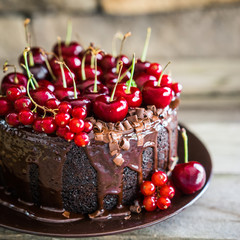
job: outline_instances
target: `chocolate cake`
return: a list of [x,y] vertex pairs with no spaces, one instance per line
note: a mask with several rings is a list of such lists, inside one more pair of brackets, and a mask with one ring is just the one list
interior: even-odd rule
[[[23,212],[31,217],[46,221],[72,221],[82,218],[82,214],[89,214],[89,218],[108,218],[114,216],[126,216],[130,214],[129,208],[139,196],[139,187],[141,182],[148,179],[154,170],[161,169],[166,172],[170,169],[177,156],[177,146],[178,124],[177,119],[176,100],[164,109],[156,109],[155,105],[147,108],[138,108],[129,110],[127,117],[122,121],[114,124],[96,120],[92,117],[88,119],[94,124],[93,131],[89,134],[90,144],[84,148],[78,146],[73,142],[69,143],[57,136],[50,136],[44,133],[36,133],[31,127],[21,126],[15,128],[9,127],[5,120],[0,120],[0,187],[1,191],[0,204],[8,205],[12,204],[17,211]],[[40,212],[35,209],[41,208]]]

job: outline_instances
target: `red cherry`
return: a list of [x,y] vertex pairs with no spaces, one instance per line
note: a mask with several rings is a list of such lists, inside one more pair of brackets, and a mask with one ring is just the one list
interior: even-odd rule
[[107,70],[113,68],[116,66],[116,60],[112,55],[108,54],[104,56],[103,57],[103,58],[100,63],[100,65],[105,72]]
[[60,127],[65,127],[69,122],[71,117],[70,116],[68,113],[63,113],[59,112],[61,113],[56,114],[55,119],[55,123]]
[[117,97],[112,100],[114,101],[110,101],[110,96],[104,95],[100,95],[102,96],[98,96],[93,103],[93,111],[96,116],[100,119],[107,122],[115,122],[122,121],[126,116],[128,112],[128,105],[126,99],[125,99],[122,97]]
[[46,103],[46,107],[50,109],[58,109],[58,107],[61,102],[57,99],[49,99]]
[[[85,65],[84,71],[85,69],[86,80],[89,79],[94,79],[94,78],[96,74],[98,78],[102,78],[101,77],[103,73],[101,69],[99,68],[101,67],[97,67],[97,72],[95,72],[95,68],[91,68],[91,66],[87,65],[86,67]],[[82,79],[81,69],[80,68],[79,75],[79,79]]]
[[7,114],[5,118],[5,119],[8,124],[9,125],[15,127],[19,125],[20,123],[18,119],[18,114],[14,112]]
[[183,87],[182,86],[180,83],[172,83],[171,87],[172,89],[175,93],[176,94],[181,93]]
[[160,77],[162,70],[162,68],[160,64],[156,63],[151,63],[149,67],[147,68],[147,72],[149,75],[153,75],[154,76],[158,79]]
[[29,110],[31,109],[33,104],[32,103],[32,102],[29,97],[25,96],[24,96],[20,98],[16,100],[15,99],[14,106],[15,110],[19,112],[22,110]]
[[72,111],[72,107],[70,103],[66,102],[61,102],[58,107],[59,111],[59,113],[67,113],[71,114]]
[[[59,99],[61,101],[66,98],[68,97],[72,98],[70,97],[74,97],[74,88],[72,87],[65,88],[63,87],[56,87],[55,91],[54,92],[55,95],[57,99]],[[81,94],[80,93],[78,89],[77,91],[77,95]]]
[[74,141],[77,146],[82,147],[86,147],[84,146],[88,145],[89,141],[89,135],[88,137],[87,133],[83,132],[76,134],[74,138]]
[[130,89],[130,93],[127,93],[127,86],[124,84],[118,84],[116,88],[115,96],[120,96],[124,97],[127,101],[128,105],[128,107],[137,107],[141,106],[142,100],[142,95],[140,91],[137,87],[131,87]]
[[156,186],[160,186],[160,187],[166,184],[168,180],[168,178],[166,174],[167,173],[165,173],[161,171],[158,171],[154,172],[151,179],[154,185]]
[[34,115],[32,111],[28,110],[23,110],[19,112],[18,117],[19,121],[24,125],[31,125],[34,121]]
[[[85,53],[86,53],[85,51],[83,55],[82,53],[82,57],[85,55],[85,64],[87,65],[91,65],[92,59],[92,54],[91,53],[87,53],[86,56]],[[103,54],[104,53],[100,52],[95,56],[97,57],[97,61],[100,62],[103,58]]]
[[73,140],[75,136],[75,134],[69,131],[68,133],[67,131],[64,137],[66,141],[67,140],[69,142]]
[[55,88],[55,87],[50,81],[43,79],[44,80],[39,80],[38,83],[39,87],[44,88],[46,88],[52,92],[54,92]]
[[155,184],[154,186],[153,182],[149,181],[145,181],[141,184],[140,188],[141,192],[144,196],[150,196],[154,194],[156,189]]
[[84,132],[88,133],[92,131],[93,127],[93,125],[90,121],[86,120],[84,122]]
[[0,107],[1,105],[0,110],[0,116],[4,116],[5,115],[9,112],[11,111],[12,107],[11,102],[5,97],[0,97]]
[[122,61],[123,62],[123,66],[127,68],[129,67],[131,63],[129,59],[126,55],[121,55],[117,57],[115,63],[116,61],[115,65],[115,67],[118,61]]
[[150,62],[145,61],[143,62],[139,59],[138,59],[135,65],[135,72],[134,70],[135,75],[138,75],[140,73],[146,72],[150,65]]
[[63,58],[66,64],[69,68],[70,70],[74,72],[78,70],[81,66],[81,61],[79,57],[75,56],[64,56]]
[[168,185],[164,185],[166,186],[161,187],[159,191],[160,196],[163,197],[167,197],[167,198],[171,199],[173,198],[175,194],[175,190],[172,186]]
[[159,197],[157,201],[157,205],[159,209],[164,210],[166,210],[171,204],[171,200],[169,198],[165,197]]
[[73,118],[84,119],[87,117],[87,112],[86,108],[82,107],[74,107],[72,111],[72,114]]
[[[60,45],[61,51],[62,56],[79,56],[79,54],[83,51],[83,47],[78,43],[74,41],[70,42],[69,46],[68,44],[67,46],[66,43],[62,41]],[[56,43],[53,48],[54,53],[55,53],[59,56],[60,56],[58,43]]]
[[142,88],[146,82],[151,81],[157,81],[157,78],[155,76],[147,74],[148,73],[143,72],[141,73],[140,73],[136,76],[135,81],[137,85],[138,88],[141,89],[142,89]]
[[83,131],[84,129],[84,121],[82,119],[72,118],[69,123],[70,131],[74,133],[79,133]]
[[42,131],[46,133],[47,134],[51,134],[55,132],[57,128],[57,126],[53,118],[54,117],[46,117],[42,119],[42,124],[41,122],[42,130]]
[[156,81],[149,81],[144,84],[142,92],[143,98],[145,105],[154,105],[158,108],[164,108],[169,105],[172,99],[172,92],[171,88],[158,86],[158,82]]
[[161,82],[161,86],[166,86],[171,88],[172,84],[172,80],[171,76],[170,76],[166,74],[165,73],[162,77]]
[[[73,78],[76,79],[75,73],[67,71],[69,70],[65,68],[64,69],[64,73],[67,86],[68,87],[72,87],[73,85]],[[55,74],[57,79],[55,83],[55,86],[58,87],[63,87],[63,78],[62,73],[60,68],[59,70],[55,71]]]
[[[36,80],[41,80],[50,78],[49,77],[49,73],[47,68],[46,65],[40,64],[35,64],[35,65],[31,67],[30,65],[29,68],[29,69],[31,73],[32,73]],[[26,71],[24,68],[23,70],[26,75]]]
[[40,133],[43,132],[42,127],[42,118],[39,118],[35,120],[33,124],[33,128],[35,131]]
[[[45,57],[42,53],[42,49],[39,47],[31,47],[31,52],[33,59],[34,65],[37,64],[41,65],[45,63]],[[25,63],[23,55],[21,55],[19,59],[19,61],[20,65]],[[30,63],[29,58],[29,53],[27,57],[28,63],[28,64]]]
[[58,127],[56,133],[57,135],[63,138],[65,138],[65,136],[69,131],[70,133],[70,129],[68,125],[64,126],[66,127]]
[[6,94],[7,99],[11,100],[9,101],[14,101],[19,98],[23,96],[23,94],[20,88],[18,87],[9,87],[11,88],[7,89]]
[[77,107],[82,107],[86,108],[88,114],[90,113],[91,109],[91,101],[87,98],[83,97],[79,97],[76,99],[70,99],[66,98],[63,100],[65,100],[69,103],[71,104],[72,108]]
[[45,106],[47,101],[50,99],[56,99],[55,95],[49,90],[45,88],[37,88],[39,89],[31,90],[30,93],[34,101],[36,101],[39,105],[44,106]]
[[153,211],[157,208],[156,199],[154,196],[145,196],[143,202],[143,206],[146,210],[147,211]]
[[83,95],[84,97],[90,99],[92,101],[93,101],[98,97],[101,95],[108,95],[109,93],[109,91],[107,87],[102,84],[98,84],[97,87],[97,92],[94,92],[94,85],[92,85],[88,86],[85,90],[84,88]]
[[[82,80],[78,81],[77,87],[78,89],[83,90],[90,86],[91,85],[93,85],[95,81],[95,79],[88,79],[86,80]],[[101,84],[101,81],[97,80],[97,83],[98,85]]]

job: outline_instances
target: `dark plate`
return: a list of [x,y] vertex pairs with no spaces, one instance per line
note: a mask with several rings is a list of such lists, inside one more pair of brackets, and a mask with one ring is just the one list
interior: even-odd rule
[[[112,219],[106,220],[94,220],[86,219],[70,223],[57,223],[59,224],[41,222],[31,219],[24,215],[1,205],[0,206],[0,226],[10,229],[27,233],[47,236],[70,237],[82,237],[99,236],[119,233],[138,229],[150,226],[165,220],[177,214],[187,207],[194,203],[207,189],[212,173],[212,164],[210,156],[207,150],[201,141],[193,134],[187,130],[189,139],[189,160],[199,161],[205,168],[206,172],[206,183],[203,189],[192,195],[187,196],[183,195],[179,195],[174,198],[171,207],[165,211],[143,212],[139,214],[132,214],[131,218],[127,220]],[[181,162],[183,159],[183,153],[184,151],[182,138],[179,136],[179,143],[178,152]]]

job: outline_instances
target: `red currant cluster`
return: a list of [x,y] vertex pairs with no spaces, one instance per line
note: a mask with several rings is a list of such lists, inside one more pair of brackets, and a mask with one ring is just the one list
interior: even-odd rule
[[171,200],[174,196],[175,194],[175,190],[172,186],[168,184],[168,179],[167,174],[161,171],[156,171],[152,176],[151,181],[145,181],[141,184],[140,188],[141,192],[144,196],[143,204],[144,208],[148,211],[154,211],[157,207],[162,210],[166,210],[171,204]]

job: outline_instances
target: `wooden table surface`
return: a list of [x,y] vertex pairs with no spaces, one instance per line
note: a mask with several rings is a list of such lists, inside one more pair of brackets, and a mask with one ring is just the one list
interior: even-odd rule
[[[87,239],[111,239],[115,240],[120,239],[200,239],[240,239],[240,133],[240,59],[195,59],[191,60],[174,60],[171,67],[173,78],[185,85],[179,114],[179,119],[183,123],[203,141],[211,154],[213,163],[213,178],[207,191],[197,202],[176,216],[156,225],[139,230],[117,235],[103,237],[89,238]],[[15,232],[0,227],[0,239],[49,240],[56,240],[59,238],[41,237]]]

